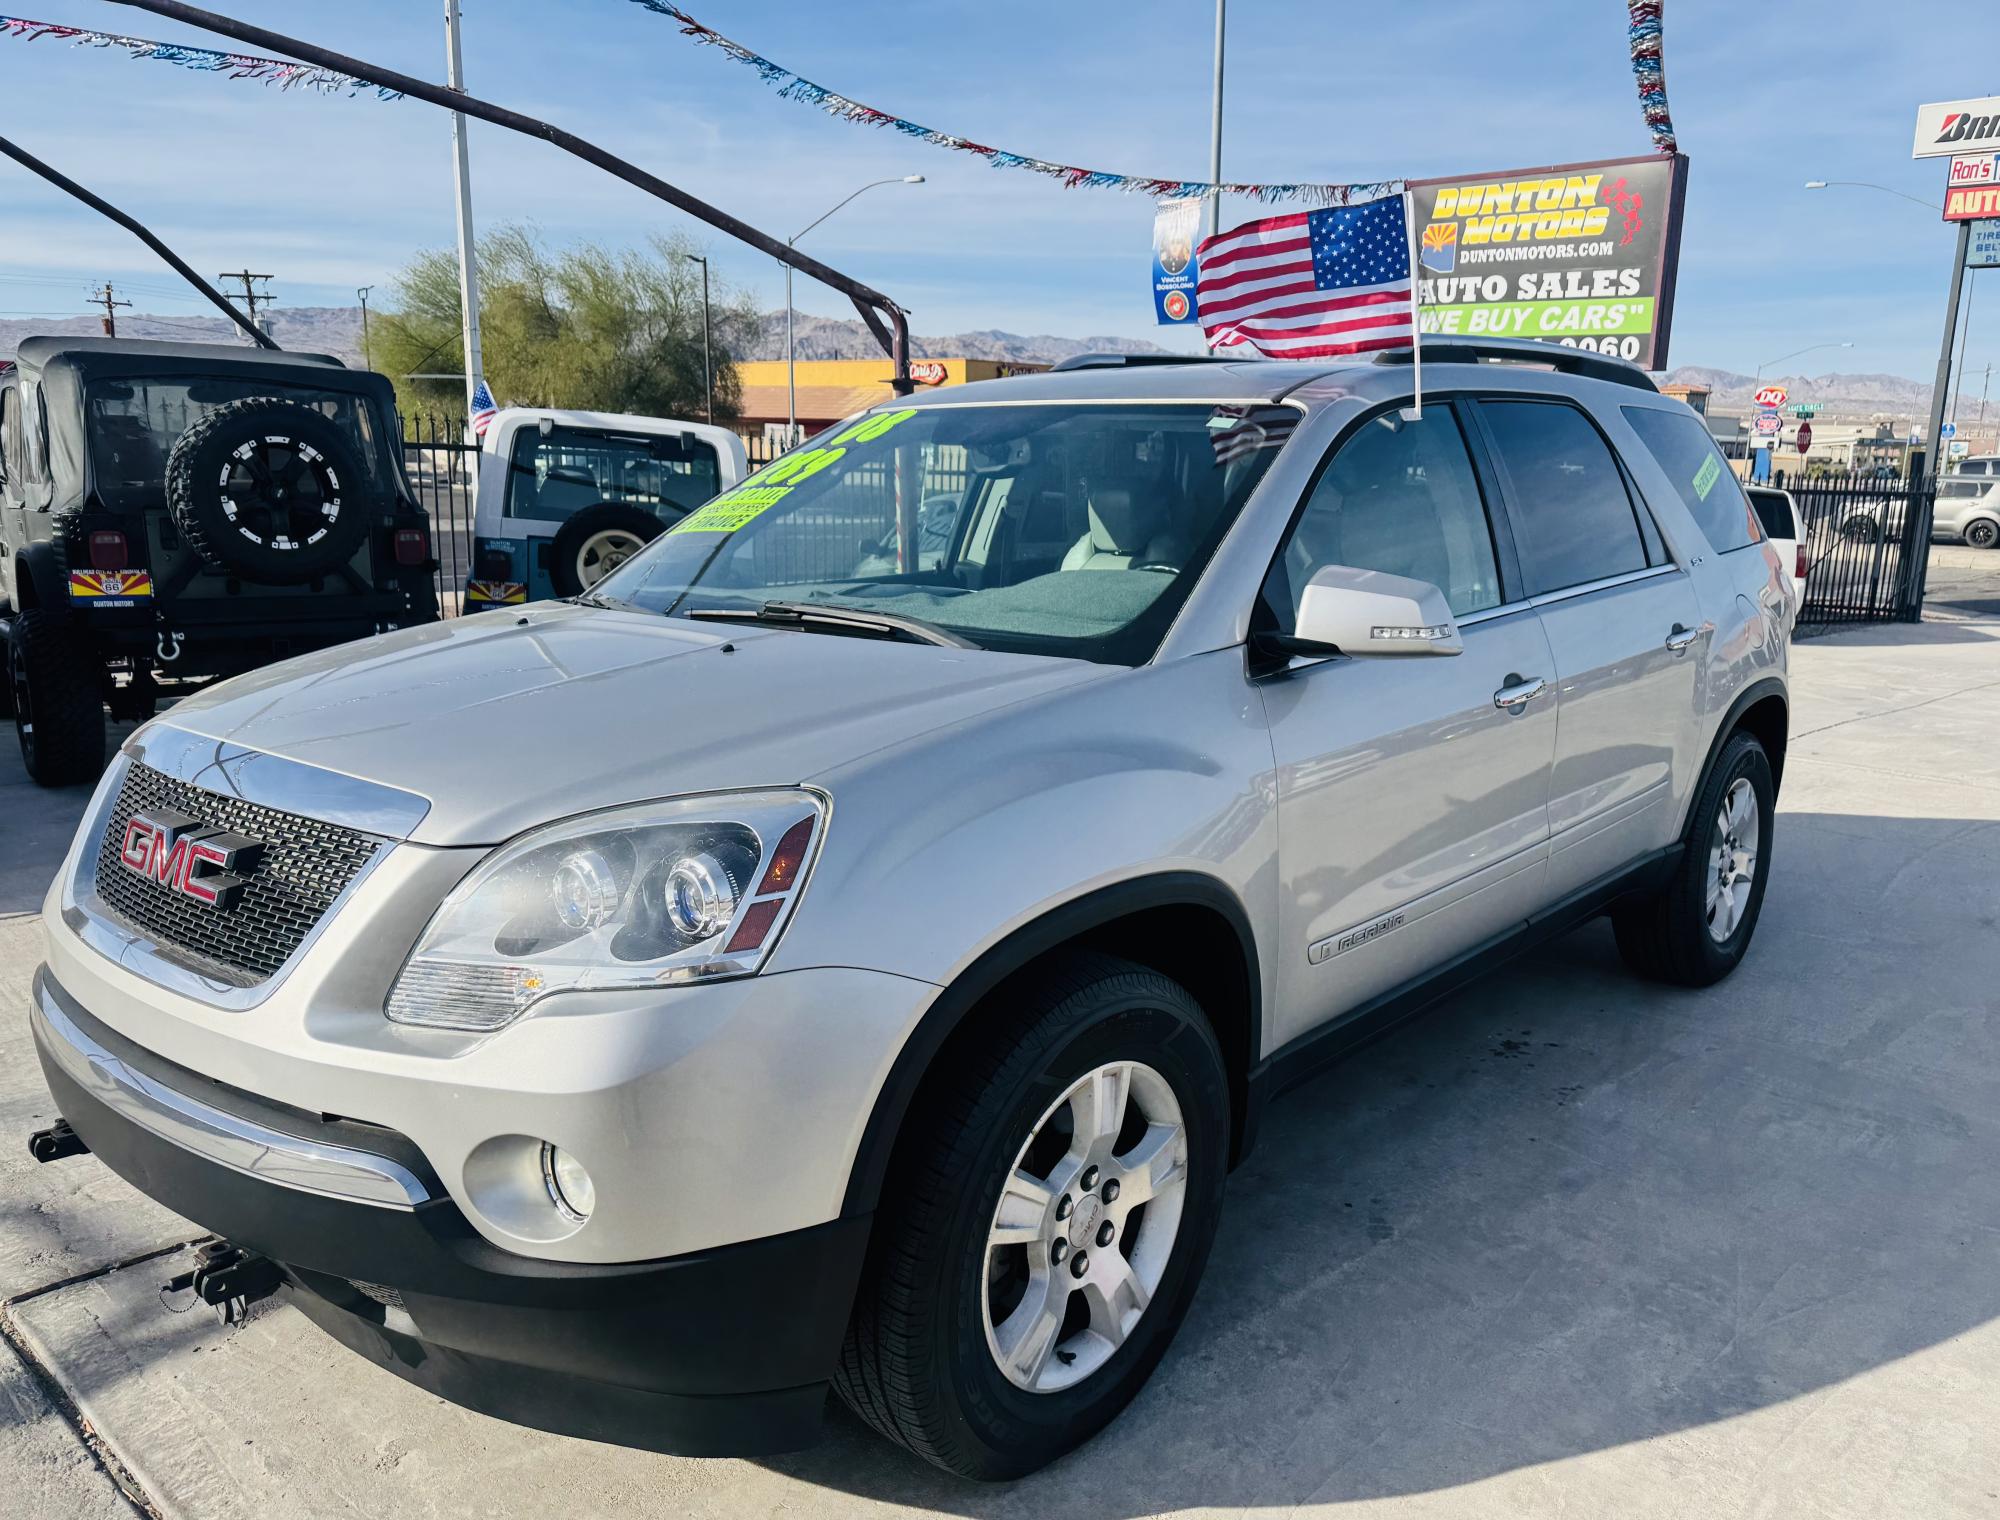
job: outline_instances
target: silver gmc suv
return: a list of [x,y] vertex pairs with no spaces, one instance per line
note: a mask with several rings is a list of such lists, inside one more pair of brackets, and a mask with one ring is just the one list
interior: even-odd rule
[[880,1432],[955,1473],[999,1479],[1044,1465],[1109,1422],[1159,1363],[1198,1286],[1230,1171],[1252,1145],[1263,1104],[1355,1043],[1521,950],[1604,912],[1637,973],[1693,986],[1716,982],[1746,954],[1766,884],[1786,738],[1790,582],[1700,420],[1626,363],[1555,346],[1427,341],[1419,408],[1408,354],[1335,363],[1098,361],[889,403],[827,432],[693,513],[579,601],[489,612],[310,655],[208,689],[138,731],[110,766],[45,907],[48,947],[31,1019],[62,1124],[39,1141],[45,1155],[88,1149],[141,1190],[227,1240],[196,1286],[215,1299],[278,1291],[335,1338],[402,1378],[488,1414],[564,1433],[693,1454],[770,1452],[812,1440],[831,1387]]

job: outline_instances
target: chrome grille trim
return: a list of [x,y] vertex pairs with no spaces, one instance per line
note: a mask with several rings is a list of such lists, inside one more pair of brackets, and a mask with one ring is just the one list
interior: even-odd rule
[[131,736],[120,752],[173,779],[217,795],[394,840],[408,839],[430,810],[430,800],[416,794],[206,736],[156,720]]
[[[253,1008],[271,996],[350,899],[397,846],[390,839],[373,839],[373,853],[351,876],[281,962],[267,974],[254,975],[175,944],[158,931],[123,915],[99,893],[98,867],[107,834],[137,760],[129,743],[107,771],[79,833],[74,870],[62,878],[61,914],[65,924],[93,950],[156,985],[216,1007],[234,1009]],[[261,787],[255,806],[271,808],[269,787]],[[305,772],[314,768],[282,760],[278,765]],[[276,766],[261,771],[265,782],[281,774]],[[250,799],[218,797],[218,802],[229,804]]]

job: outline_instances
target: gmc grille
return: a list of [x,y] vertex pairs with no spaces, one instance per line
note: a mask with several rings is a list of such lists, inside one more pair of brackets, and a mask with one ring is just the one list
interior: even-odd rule
[[[134,761],[110,812],[96,858],[97,899],[117,918],[199,973],[241,987],[253,986],[278,972],[385,841],[363,832],[202,790]],[[222,912],[126,868],[119,857],[127,826],[135,812],[166,808],[194,817],[202,824],[259,840],[265,846],[234,909]]]

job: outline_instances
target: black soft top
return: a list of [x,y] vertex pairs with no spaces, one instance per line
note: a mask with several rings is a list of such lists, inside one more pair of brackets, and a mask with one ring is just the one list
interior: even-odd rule
[[49,474],[41,505],[60,510],[82,502],[85,464],[83,388],[97,380],[197,375],[249,379],[261,374],[277,384],[305,385],[364,396],[375,402],[386,427],[393,430],[395,399],[392,383],[379,373],[350,369],[334,356],[262,349],[246,345],[171,342],[84,336],[33,336],[20,341],[17,357],[20,384],[39,389],[40,413],[46,418]]

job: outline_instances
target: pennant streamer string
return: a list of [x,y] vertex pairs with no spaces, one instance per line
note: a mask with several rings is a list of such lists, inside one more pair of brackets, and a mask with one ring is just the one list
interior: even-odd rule
[[1637,82],[1643,115],[1657,149],[1662,154],[1677,153],[1677,142],[1668,107],[1663,64],[1663,0],[1629,0],[1629,37],[1633,71]]
[[401,99],[401,92],[380,87],[342,73],[302,63],[253,55],[245,55],[102,32],[67,25],[0,15],[0,33],[26,42],[52,38],[80,46],[122,50],[135,59],[162,61],[197,71],[224,74],[231,78],[256,80],[283,89],[301,87],[329,94],[356,95],[367,91],[383,99]]

